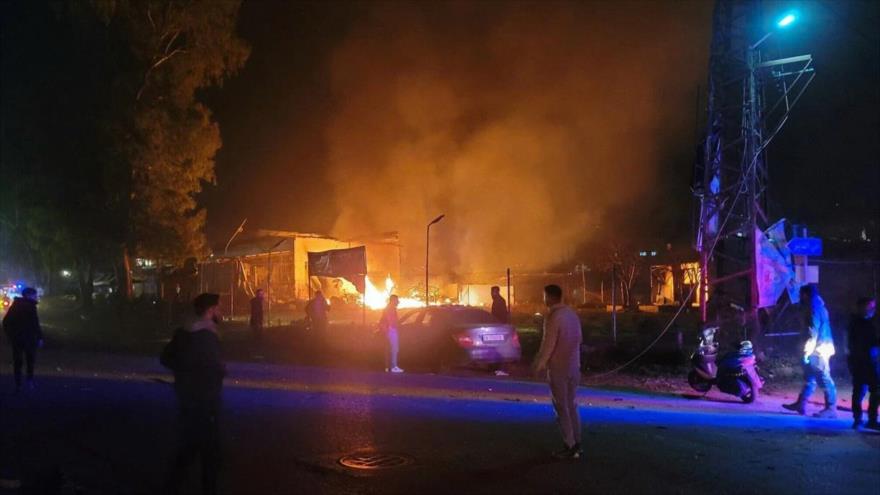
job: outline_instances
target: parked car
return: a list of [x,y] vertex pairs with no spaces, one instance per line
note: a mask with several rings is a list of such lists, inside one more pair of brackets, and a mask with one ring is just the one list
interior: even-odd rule
[[520,361],[521,349],[519,339],[514,326],[498,322],[488,311],[476,307],[460,306],[438,306],[401,311],[400,324],[400,354],[402,363],[424,364],[435,368],[446,366],[479,364],[488,365]]

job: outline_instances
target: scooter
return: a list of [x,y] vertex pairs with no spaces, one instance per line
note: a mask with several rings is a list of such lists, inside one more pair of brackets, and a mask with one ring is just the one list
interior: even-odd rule
[[718,362],[718,345],[714,338],[719,327],[707,327],[702,332],[699,346],[691,357],[693,368],[688,375],[688,382],[693,389],[706,394],[715,384],[722,392],[739,397],[744,403],[751,403],[758,399],[760,389],[763,387],[763,381],[757,373],[756,362],[751,342],[747,340],[740,343],[737,350],[725,353]]

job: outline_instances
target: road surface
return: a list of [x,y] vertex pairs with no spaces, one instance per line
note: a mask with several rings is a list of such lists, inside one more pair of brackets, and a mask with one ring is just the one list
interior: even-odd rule
[[[560,446],[545,385],[504,379],[407,374],[395,376],[372,372],[253,364],[231,364],[224,397],[223,435],[225,468],[221,482],[223,493],[242,494],[591,493],[673,493],[876,494],[880,488],[880,434],[852,431],[845,411],[837,421],[803,418],[779,410],[780,397],[767,397],[750,407],[714,394],[701,398],[584,388],[579,391],[586,457],[578,461],[554,461],[548,454]],[[137,494],[158,492],[174,445],[174,401],[167,374],[151,359],[111,355],[44,352],[41,375],[36,391],[12,397],[8,366],[1,367],[0,416],[4,431],[0,468],[16,471],[25,487],[0,493],[104,493]],[[403,466],[367,471],[343,467],[338,459],[349,454],[401,456]],[[194,475],[188,490],[198,492]]]

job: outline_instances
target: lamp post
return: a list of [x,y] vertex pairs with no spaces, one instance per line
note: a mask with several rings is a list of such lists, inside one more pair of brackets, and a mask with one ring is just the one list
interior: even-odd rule
[[429,223],[426,228],[426,252],[425,275],[425,306],[427,307],[429,304],[429,265],[430,231],[431,226],[441,221],[445,216],[445,214],[441,214]]
[[[237,276],[237,268],[234,263],[230,276],[230,318],[234,318],[234,300],[235,280]],[[238,235],[243,232],[244,226],[247,222],[247,218],[244,219],[231,236],[225,246],[224,251],[224,256],[227,255],[229,246],[234,239]]]

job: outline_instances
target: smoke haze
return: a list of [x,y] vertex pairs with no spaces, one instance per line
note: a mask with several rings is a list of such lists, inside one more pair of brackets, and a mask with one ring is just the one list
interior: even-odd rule
[[[543,268],[571,257],[576,249],[595,235],[610,209],[631,205],[635,210],[668,160],[681,152],[682,136],[693,132],[694,93],[705,78],[711,2],[612,2],[517,4],[500,3],[464,4],[406,3],[380,4],[358,23],[331,55],[331,93],[336,104],[327,128],[328,176],[334,187],[338,215],[332,233],[341,237],[391,230],[400,230],[406,267],[423,266],[425,224],[442,212],[448,216],[432,229],[432,261],[438,269],[461,273],[502,270],[506,267]],[[686,183],[692,166],[690,161],[676,165]],[[695,8],[706,22],[694,27]]]

